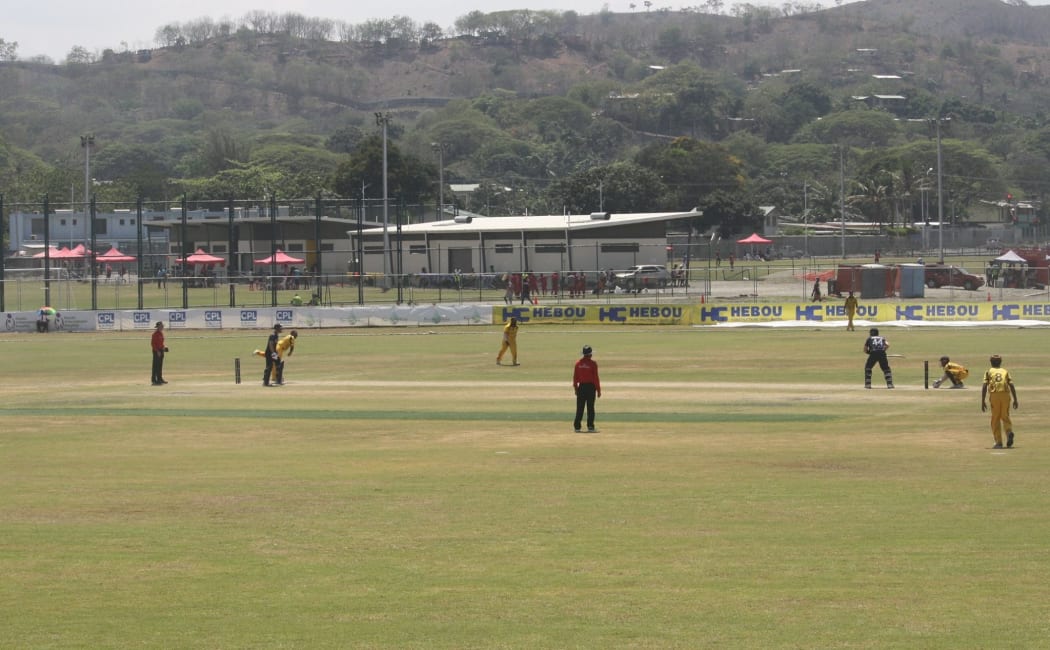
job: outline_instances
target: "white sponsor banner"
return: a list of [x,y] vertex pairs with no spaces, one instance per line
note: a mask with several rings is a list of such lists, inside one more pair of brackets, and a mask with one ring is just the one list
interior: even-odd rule
[[[278,322],[286,328],[313,328],[471,325],[492,323],[492,306],[486,304],[392,305],[335,307],[285,307],[113,310],[60,312],[51,319],[49,331],[85,332],[94,331],[151,331],[157,322],[163,322],[167,331],[212,329],[221,330],[270,330]],[[4,331],[34,332],[37,328],[38,312],[3,312]]]

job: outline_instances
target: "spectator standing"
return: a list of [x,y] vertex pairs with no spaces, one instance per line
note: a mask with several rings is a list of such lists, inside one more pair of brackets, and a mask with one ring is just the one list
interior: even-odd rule
[[576,398],[576,411],[574,421],[574,432],[581,432],[584,410],[586,407],[587,419],[587,432],[592,433],[596,432],[595,425],[595,400],[601,397],[601,389],[597,363],[592,358],[592,348],[586,344],[582,349],[582,357],[575,363],[573,378],[573,387]]
[[532,302],[530,293],[531,289],[531,283],[534,281],[530,278],[530,274],[526,271],[521,274],[521,291],[520,295],[521,299],[521,304],[530,303]]
[[505,304],[511,304],[513,300],[514,296],[514,284],[511,278],[506,274],[502,277],[505,283],[504,300]]

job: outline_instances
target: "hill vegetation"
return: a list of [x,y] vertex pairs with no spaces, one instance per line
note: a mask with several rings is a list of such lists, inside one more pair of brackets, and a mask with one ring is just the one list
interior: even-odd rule
[[382,184],[382,128],[387,123],[390,194],[398,202],[435,204],[444,183],[479,183],[478,191],[456,197],[462,207],[492,214],[686,209],[704,206],[726,231],[748,228],[763,204],[815,221],[837,220],[844,204],[849,216],[894,225],[929,216],[940,139],[946,216],[959,221],[999,218],[1010,212],[986,207],[1007,197],[1032,203],[1032,226],[1039,227],[1050,164],[1050,127],[1044,107],[1050,99],[1050,9],[992,0],[869,0],[828,9],[788,3],[779,8],[739,6],[726,16],[719,1],[687,10],[649,9],[628,14],[522,11],[467,14],[450,31],[402,17],[353,25],[290,14],[251,13],[238,21],[201,20],[158,27],[155,50],[89,52],[74,46],[64,63],[17,59],[17,44],[0,40],[0,188],[8,208],[51,197],[52,207],[76,207],[84,194],[84,135],[91,134],[91,192],[101,202],[151,201],[329,197],[375,197]]

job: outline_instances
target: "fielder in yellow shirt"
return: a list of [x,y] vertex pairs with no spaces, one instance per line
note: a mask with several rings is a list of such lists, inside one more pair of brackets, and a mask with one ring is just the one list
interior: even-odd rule
[[855,331],[854,322],[854,318],[856,314],[858,306],[858,301],[853,291],[850,291],[847,298],[845,300],[844,306],[848,318],[847,331]]
[[518,331],[518,322],[514,316],[504,325],[501,348],[497,356],[496,364],[501,366],[501,361],[508,349],[510,350],[512,357],[512,365],[518,366],[516,338]]
[[998,449],[1003,448],[1002,429],[1006,430],[1006,448],[1012,447],[1015,437],[1010,416],[1011,396],[1013,409],[1018,408],[1017,394],[1009,372],[1001,367],[1002,359],[997,353],[990,358],[991,367],[985,374],[981,397],[981,412],[987,411],[986,397],[988,397],[991,405],[991,428],[995,443],[993,448]]

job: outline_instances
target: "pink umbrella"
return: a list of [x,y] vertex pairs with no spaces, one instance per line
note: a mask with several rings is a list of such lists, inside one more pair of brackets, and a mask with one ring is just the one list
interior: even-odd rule
[[279,265],[290,264],[301,264],[305,262],[305,260],[290,256],[279,249],[278,249],[274,255],[254,261],[255,264],[263,265],[275,263]]
[[[32,257],[36,259],[40,259],[46,256],[54,259],[59,252],[59,249],[52,247],[46,251],[42,251],[34,254]],[[63,250],[69,250],[67,249],[60,249]]]

